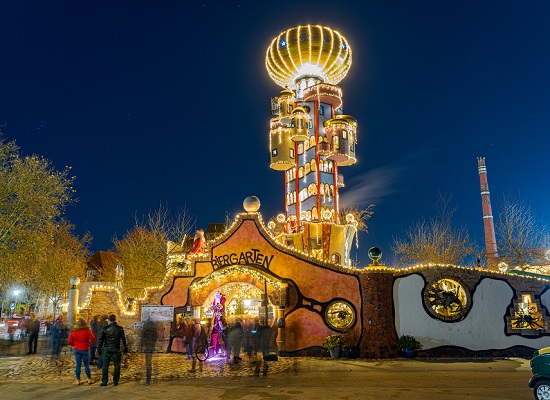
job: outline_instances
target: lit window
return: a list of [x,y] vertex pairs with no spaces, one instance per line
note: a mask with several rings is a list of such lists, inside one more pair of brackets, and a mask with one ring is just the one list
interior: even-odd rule
[[294,149],[290,148],[292,149],[289,149],[289,152],[290,158],[294,159]]
[[281,39],[279,43],[281,47],[284,47],[282,48],[286,47],[286,43],[287,44],[285,39]]
[[324,106],[320,105],[319,108],[319,115],[324,115]]
[[343,139],[347,139],[347,132],[346,130],[342,130],[342,137]]
[[278,154],[277,149],[273,149],[272,152],[272,157],[276,157]]

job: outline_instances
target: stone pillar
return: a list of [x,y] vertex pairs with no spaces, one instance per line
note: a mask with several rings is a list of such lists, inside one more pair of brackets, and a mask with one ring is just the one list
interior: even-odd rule
[[277,339],[278,353],[280,356],[284,356],[286,351],[285,346],[285,320],[284,316],[285,306],[277,306],[277,320],[278,332]]
[[199,321],[201,318],[201,307],[199,306],[194,306],[193,309],[193,316],[194,320],[198,319]]
[[67,314],[67,325],[71,328],[75,324],[76,320],[76,316],[78,312],[78,303],[79,291],[78,287],[80,280],[76,275],[70,279],[71,287],[69,294]]
[[395,357],[397,354],[397,336],[394,319],[393,310],[393,275],[391,271],[378,268],[372,268],[365,271],[360,277],[363,306],[363,319],[364,323],[361,344],[361,357],[378,359],[383,358]]

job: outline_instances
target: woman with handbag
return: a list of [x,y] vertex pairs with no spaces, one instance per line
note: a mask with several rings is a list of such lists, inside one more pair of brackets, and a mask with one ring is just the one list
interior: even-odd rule
[[81,372],[81,366],[83,362],[85,373],[88,379],[88,384],[93,384],[94,382],[91,376],[89,365],[89,354],[90,346],[95,340],[95,335],[90,329],[85,320],[81,318],[79,318],[74,326],[72,331],[69,336],[68,341],[69,345],[73,346],[73,350],[76,363],[75,370],[76,381],[75,384],[80,386],[81,382],[80,378]]

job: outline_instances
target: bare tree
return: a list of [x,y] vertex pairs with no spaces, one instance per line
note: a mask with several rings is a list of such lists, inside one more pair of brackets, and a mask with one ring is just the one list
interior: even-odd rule
[[356,227],[358,231],[362,231],[368,234],[368,226],[367,221],[371,218],[374,213],[374,204],[370,204],[365,208],[360,208],[356,206],[348,207],[342,210],[341,217],[344,221],[348,214],[351,214],[357,222],[357,227]]
[[136,298],[142,294],[144,288],[157,286],[163,283],[167,270],[167,258],[171,250],[167,248],[168,242],[178,243],[182,244],[186,235],[190,233],[195,223],[195,218],[189,216],[187,209],[181,210],[174,217],[168,208],[162,205],[157,210],[150,212],[139,220],[136,216],[134,228],[126,233],[122,239],[114,238],[115,251],[120,264],[123,269],[122,290],[126,296]]
[[452,196],[440,194],[438,201],[433,205],[437,215],[427,220],[423,219],[417,222],[408,230],[406,239],[394,238],[392,248],[396,256],[403,262],[412,263],[449,264],[457,265],[463,260],[474,253],[474,247],[470,239],[468,231],[465,227],[454,227],[453,218],[456,209],[450,207]]
[[500,209],[499,217],[495,228],[497,239],[499,257],[500,261],[505,262],[511,268],[517,267],[522,268],[531,263],[544,263],[545,254],[550,246],[550,235],[547,226],[535,216],[530,207],[524,200],[514,200],[508,196],[503,199]]

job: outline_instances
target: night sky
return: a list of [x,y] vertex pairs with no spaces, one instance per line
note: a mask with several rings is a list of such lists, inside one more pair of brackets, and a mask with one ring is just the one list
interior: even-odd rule
[[78,234],[89,231],[94,238],[91,251],[111,250],[113,236],[121,237],[133,226],[135,217],[165,204],[172,210],[186,207],[197,219],[197,229],[242,211],[242,200],[251,194],[260,197],[264,220],[284,211],[283,173],[269,169],[268,128],[271,98],[281,90],[268,76],[264,64],[266,48],[277,34],[296,25],[322,24],[338,31],[348,39],[353,52],[353,64],[347,77],[341,83],[345,112],[358,120],[357,164],[342,169],[346,186],[341,192],[343,202],[360,206],[376,204],[369,234],[359,234],[359,248],[351,253],[363,265],[368,263],[367,250],[374,245],[383,249],[383,261],[392,265],[392,237],[402,236],[417,219],[431,216],[438,193],[453,194],[457,222],[466,225],[479,246],[483,246],[483,227],[477,157],[485,156],[495,221],[504,195],[525,199],[539,218],[550,222],[549,156],[550,107],[550,1],[319,1],[309,2],[113,1],[75,2],[9,1],[0,2],[0,125],[6,139],[15,139],[24,154],[39,153],[60,169],[72,165],[78,202],[67,209],[67,218],[76,225]]

